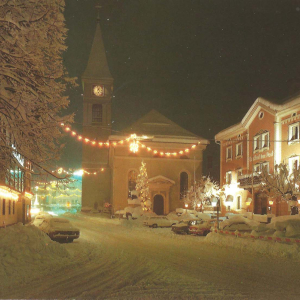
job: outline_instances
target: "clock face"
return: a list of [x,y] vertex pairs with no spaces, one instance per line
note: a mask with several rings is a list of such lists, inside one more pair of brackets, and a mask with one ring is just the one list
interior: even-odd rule
[[93,87],[93,93],[95,96],[102,97],[104,96],[104,86],[98,85],[97,85]]

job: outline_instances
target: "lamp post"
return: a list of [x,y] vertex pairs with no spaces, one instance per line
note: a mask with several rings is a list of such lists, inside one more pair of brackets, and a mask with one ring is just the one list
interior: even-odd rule
[[220,204],[220,200],[218,197],[217,204],[217,228],[219,231],[219,212]]

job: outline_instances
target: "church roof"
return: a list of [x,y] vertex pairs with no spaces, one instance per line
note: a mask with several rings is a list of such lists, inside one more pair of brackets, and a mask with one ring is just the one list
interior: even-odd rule
[[198,136],[183,128],[161,114],[157,111],[153,109],[148,113],[139,119],[134,123],[128,127],[121,131],[125,134],[130,134],[135,133],[139,135],[146,135],[150,136],[161,137],[180,138],[180,137],[184,138],[203,139]]
[[109,70],[104,46],[100,27],[99,20],[97,20],[96,30],[95,32],[94,39],[92,45],[91,51],[89,57],[87,66],[82,76],[83,79],[108,79],[112,78],[112,76]]

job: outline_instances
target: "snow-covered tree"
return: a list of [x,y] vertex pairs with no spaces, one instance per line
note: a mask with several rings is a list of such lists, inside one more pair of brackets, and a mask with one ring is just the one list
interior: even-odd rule
[[149,211],[151,206],[151,203],[149,194],[150,194],[149,190],[148,177],[147,172],[146,165],[147,164],[142,161],[138,176],[137,175],[136,186],[136,190],[139,194],[139,198],[141,201],[141,205],[144,209],[145,210]]
[[72,122],[73,116],[62,117],[62,110],[68,107],[69,102],[68,97],[64,94],[68,83],[74,86],[75,80],[68,77],[63,65],[62,54],[66,49],[65,42],[67,30],[65,26],[63,13],[64,7],[64,0],[8,0],[0,2],[0,37],[1,41],[0,54],[0,164],[0,170],[7,167],[6,163],[14,156],[16,150],[32,162],[44,163],[59,157],[60,150],[59,141],[62,135],[60,128],[60,122]]
[[294,168],[291,172],[286,164],[281,163],[280,165],[275,165],[274,172],[270,174],[267,168],[263,168],[260,175],[261,181],[261,188],[271,197],[275,199],[275,201],[287,201],[291,200],[300,193],[299,189],[300,179],[300,168]]
[[196,209],[197,205],[200,205],[201,208],[211,201],[212,196],[218,196],[221,192],[217,183],[211,180],[212,179],[208,176],[204,176],[192,186],[190,188],[183,199],[184,203],[189,205],[191,208]]

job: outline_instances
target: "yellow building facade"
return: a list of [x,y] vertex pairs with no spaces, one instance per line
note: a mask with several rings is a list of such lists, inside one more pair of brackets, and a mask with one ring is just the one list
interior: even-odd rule
[[[102,208],[106,203],[110,203],[114,211],[121,210],[128,206],[133,205],[131,200],[135,198],[135,183],[142,161],[146,164],[149,182],[150,194],[152,205],[152,210],[158,214],[163,215],[183,206],[181,199],[186,191],[202,173],[203,152],[209,142],[181,127],[155,110],[152,110],[129,127],[116,134],[112,134],[111,121],[111,103],[113,92],[113,79],[109,70],[101,34],[99,20],[97,20],[96,31],[87,66],[82,76],[82,82],[84,91],[83,108],[83,136],[87,138],[89,142],[83,144],[82,168],[91,173],[96,172],[95,176],[83,175],[82,184],[82,207]],[[138,149],[130,149],[133,143]]]

